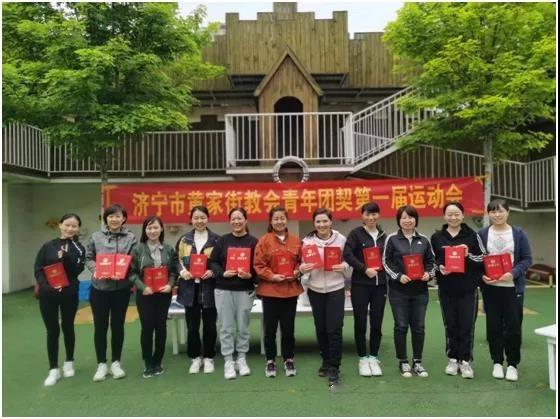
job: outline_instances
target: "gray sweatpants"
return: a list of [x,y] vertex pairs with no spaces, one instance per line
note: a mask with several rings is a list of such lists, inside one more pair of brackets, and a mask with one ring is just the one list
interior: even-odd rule
[[[255,296],[255,291],[235,291],[215,289],[215,301],[220,328],[219,333],[221,353],[227,360],[232,358],[234,351],[237,351],[238,357],[244,357],[249,349],[249,328],[250,316]],[[234,331],[235,327],[237,332],[234,339]]]

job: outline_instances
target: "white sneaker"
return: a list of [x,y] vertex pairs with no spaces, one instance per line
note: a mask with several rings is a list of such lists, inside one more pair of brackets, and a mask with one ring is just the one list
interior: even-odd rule
[[189,374],[195,374],[199,373],[202,365],[202,361],[201,357],[199,357],[192,359],[191,365],[189,369]]
[[206,373],[213,373],[215,370],[214,364],[214,360],[211,358],[204,358],[203,361],[203,372]]
[[368,358],[369,365],[371,372],[372,376],[381,376],[383,375],[382,371],[380,367],[380,361],[375,357],[372,356]]
[[463,360],[460,365],[460,369],[462,378],[469,379],[473,379],[474,377],[474,372],[469,362]]
[[52,386],[56,384],[57,382],[61,377],[60,369],[59,368],[55,368],[50,370],[48,376],[45,380],[44,382],[44,386]]
[[504,378],[504,374],[503,367],[501,364],[495,363],[493,367],[492,376],[497,379],[502,379]]
[[451,358],[449,358],[448,363],[445,369],[445,373],[448,375],[452,376],[456,376],[459,370],[459,365],[457,359]]
[[364,377],[368,377],[372,376],[372,372],[368,361],[369,360],[360,358],[358,367],[359,371],[359,375]]
[[238,371],[240,376],[246,376],[250,375],[251,372],[249,366],[247,365],[246,358],[244,357],[242,358],[238,358],[236,363]]
[[122,378],[126,376],[126,374],[122,368],[119,361],[114,361],[111,365],[110,370],[111,374],[112,374],[114,379],[118,379]]
[[232,360],[227,360],[229,361],[225,361],[224,368],[224,375],[225,379],[235,379],[237,375],[236,373],[235,366],[235,362]]
[[506,372],[505,379],[508,381],[517,381],[518,379],[518,372],[517,368],[510,365],[510,366],[507,367]]
[[105,380],[108,373],[108,368],[106,363],[99,363],[96,372],[93,377],[93,381],[96,382],[104,381]]
[[74,366],[73,365],[73,361],[65,361],[63,365],[63,375],[65,378],[69,378],[74,376],[75,374]]

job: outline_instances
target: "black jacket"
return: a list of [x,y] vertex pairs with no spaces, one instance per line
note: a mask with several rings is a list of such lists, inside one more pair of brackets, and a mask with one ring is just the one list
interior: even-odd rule
[[352,230],[347,237],[343,253],[344,260],[353,268],[352,277],[352,283],[366,285],[378,286],[386,284],[386,275],[385,271],[379,271],[376,277],[370,279],[365,273],[367,268],[365,264],[363,253],[363,249],[373,247],[379,247],[382,255],[385,246],[386,234],[378,226],[378,236],[375,242],[373,238],[366,230],[365,227],[361,226]]
[[[479,284],[483,271],[483,255],[485,252],[481,239],[475,231],[470,228],[467,224],[462,223],[461,228],[457,236],[452,237],[447,230],[448,224],[443,225],[441,230],[437,231],[432,235],[431,240],[432,247],[435,255],[437,269],[436,273],[439,289],[449,294],[458,295],[475,290]],[[451,273],[447,275],[443,275],[439,270],[439,265],[445,265],[445,247],[462,245],[461,244],[467,245],[469,249],[468,256],[465,261],[465,273]]]
[[[216,289],[239,291],[254,291],[257,279],[257,275],[253,265],[254,261],[255,249],[258,241],[254,236],[247,234],[241,237],[234,236],[231,232],[218,239],[211,256],[209,265],[216,279]],[[229,278],[224,278],[223,275],[225,269],[227,257],[227,249],[230,247],[251,248],[251,258],[250,262],[252,279],[243,279],[236,276]]]
[[[191,254],[196,254],[197,250],[194,241],[194,229],[180,237],[175,247],[179,261],[178,270],[179,274],[184,265],[188,270],[188,264],[185,265],[185,256],[188,260]],[[195,291],[196,284],[194,280],[185,280],[179,275],[178,282],[177,301],[186,307],[191,307],[194,305]],[[214,294],[215,284],[215,277],[200,281],[200,302],[204,308],[210,308],[215,306]],[[207,241],[199,253],[203,253],[210,257],[217,242],[220,236],[207,228],[208,236]],[[209,264],[208,260],[208,269],[210,269]]]
[[[58,238],[47,242],[41,247],[36,257],[34,268],[36,282],[39,284],[39,296],[43,296],[50,292],[58,292],[49,285],[42,268],[58,262],[62,262],[70,285],[62,289],[62,294],[78,294],[79,284],[78,276],[84,270],[85,262],[85,249],[80,242],[69,239],[62,239]],[[58,259],[58,252],[62,246],[67,247],[67,252],[64,252],[62,259]]]
[[400,229],[396,232],[391,234],[387,237],[383,257],[383,262],[388,280],[389,289],[395,289],[403,293],[410,294],[416,294],[427,290],[427,281],[415,280],[403,285],[399,280],[405,271],[402,256],[410,254],[423,254],[424,271],[428,273],[432,278],[435,277],[435,261],[434,254],[429,239],[425,236],[415,231],[412,238],[412,243],[404,235]]

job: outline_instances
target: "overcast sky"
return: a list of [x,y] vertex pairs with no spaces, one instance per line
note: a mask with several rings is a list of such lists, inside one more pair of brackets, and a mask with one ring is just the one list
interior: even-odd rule
[[[346,10],[348,14],[348,30],[351,36],[357,32],[375,32],[382,31],[388,22],[395,19],[397,10],[403,6],[404,2],[398,1],[389,2],[373,1],[364,2],[354,1],[344,2],[307,1],[298,3],[297,8],[299,12],[315,12],[315,19],[321,19],[332,18],[332,12]],[[238,12],[241,20],[256,20],[256,12],[272,12],[273,2],[221,2],[205,1],[203,2],[179,2],[180,12],[186,14],[199,4],[204,3],[207,9],[207,22],[225,22],[225,13],[230,12]]]

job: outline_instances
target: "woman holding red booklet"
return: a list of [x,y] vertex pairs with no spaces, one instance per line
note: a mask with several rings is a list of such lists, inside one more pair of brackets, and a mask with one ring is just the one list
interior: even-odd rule
[[[58,364],[59,335],[61,326],[63,334],[66,353],[66,359],[63,365],[62,376],[69,378],[75,375],[73,363],[75,342],[74,321],[78,306],[78,290],[79,286],[78,275],[84,270],[85,256],[85,250],[78,240],[78,235],[81,225],[81,219],[77,214],[69,213],[62,216],[59,222],[60,237],[43,244],[36,257],[34,268],[36,282],[38,286],[38,296],[41,315],[47,331],[47,350],[50,368],[48,376],[44,382],[44,386],[54,386],[61,377],[61,373]],[[60,311],[60,325],[59,327],[59,313]]]
[[[363,225],[352,230],[348,235],[344,249],[344,260],[353,268],[351,288],[351,296],[354,318],[354,335],[357,351],[360,358],[358,366],[360,376],[381,376],[382,372],[378,358],[378,354],[382,335],[381,330],[387,293],[385,272],[383,270],[381,255],[385,244],[386,236],[379,226],[380,209],[377,203],[372,202],[362,205],[361,214]],[[370,327],[369,352],[366,348],[366,334],[368,318],[368,309]]]
[[136,302],[141,324],[141,342],[142,354],[145,365],[142,377],[146,378],[163,374],[162,360],[164,355],[167,332],[166,324],[169,307],[171,300],[171,291],[177,277],[177,258],[174,248],[164,243],[164,226],[162,220],[156,216],[149,216],[143,222],[140,243],[135,246],[132,252],[132,261],[129,279],[136,287]]
[[[126,375],[120,363],[124,338],[124,323],[130,299],[131,282],[127,278],[127,269],[126,265],[121,269],[124,274],[121,278],[107,274],[97,274],[97,270],[101,270],[100,264],[105,259],[103,255],[119,255],[120,260],[131,254],[133,248],[136,244],[136,239],[133,233],[124,227],[127,217],[127,212],[123,207],[117,204],[113,204],[105,209],[103,213],[104,228],[93,233],[87,245],[86,266],[93,276],[91,289],[89,298],[94,321],[94,342],[98,366],[93,378],[95,382],[104,381],[109,372],[115,380],[122,378]],[[111,334],[112,363],[109,369],[107,365],[107,333],[110,320]],[[115,271],[116,263],[111,269]]]
[[490,219],[491,225],[480,230],[479,234],[486,249],[490,255],[500,255],[511,258],[507,261],[505,271],[497,280],[490,278],[489,272],[482,276],[483,282],[481,286],[486,314],[487,336],[491,356],[494,364],[492,374],[495,379],[504,379],[503,363],[505,354],[507,365],[505,379],[509,381],[518,381],[518,366],[521,356],[520,352],[522,331],[523,305],[525,286],[525,275],[528,269],[532,264],[532,255],[528,238],[522,229],[508,224],[509,206],[504,199],[496,199],[487,204],[487,211]]
[[[307,292],[312,309],[317,338],[320,348],[322,363],[319,369],[319,375],[328,377],[330,386],[337,384],[339,380],[339,370],[342,354],[342,336],[344,315],[345,293],[345,278],[350,276],[350,266],[342,260],[341,256],[346,240],[345,236],[333,229],[332,212],[325,208],[318,208],[313,213],[313,222],[315,229],[303,239],[302,254],[302,262],[299,270],[308,277],[308,288]],[[331,259],[330,254],[335,255]],[[313,255],[311,259],[307,255]]]
[[441,229],[432,235],[431,242],[435,254],[436,264],[439,268],[437,272],[438,290],[446,337],[446,353],[448,357],[448,363],[444,372],[449,375],[457,375],[459,371],[463,378],[471,379],[475,377],[471,363],[473,359],[474,330],[478,307],[478,293],[477,288],[480,282],[482,274],[482,261],[484,250],[481,240],[477,233],[464,223],[464,207],[458,202],[446,203],[443,209],[445,223]]
[[295,339],[294,335],[296,311],[298,296],[304,291],[299,281],[299,263],[301,251],[301,243],[300,238],[289,233],[287,228],[288,218],[286,209],[282,207],[273,207],[269,213],[269,220],[268,233],[261,237],[256,247],[254,267],[259,279],[259,283],[256,292],[262,298],[264,329],[264,341],[266,356],[265,377],[276,377],[276,367],[275,360],[277,355],[276,340],[276,334],[279,323],[281,331],[281,348],[285,373],[288,377],[297,375],[294,360],[294,349]]
[[[214,295],[215,283],[212,271],[208,267],[207,260],[220,236],[208,229],[209,212],[205,206],[196,206],[191,209],[190,220],[194,228],[179,239],[176,245],[178,256],[179,279],[178,284],[177,301],[185,307],[185,311],[187,330],[187,354],[191,361],[189,369],[189,374],[197,374],[203,368],[204,373],[214,373],[214,358],[216,354],[216,347],[217,331],[216,326],[217,314]],[[203,324],[202,341],[200,334],[200,327],[201,319]]]
[[[392,309],[394,320],[394,339],[399,368],[401,375],[406,378],[411,377],[413,372],[423,378],[428,377],[428,371],[421,365],[425,335],[425,316],[429,298],[427,282],[435,276],[435,261],[433,252],[429,239],[425,236],[417,232],[419,216],[416,208],[410,205],[404,205],[397,210],[396,219],[399,228],[397,232],[390,234],[387,238],[383,255],[383,264],[389,279],[389,301]],[[406,340],[409,326],[412,334],[413,362],[412,368],[408,361]]]
[[[249,349],[249,328],[250,316],[255,296],[255,287],[256,273],[253,267],[254,253],[258,239],[249,234],[247,224],[247,212],[242,208],[236,207],[229,211],[229,218],[232,232],[221,237],[216,244],[210,258],[210,267],[216,279],[215,300],[220,328],[219,333],[221,352],[224,357],[224,378],[229,379],[235,379],[238,371],[240,376],[250,376],[250,370],[246,360],[246,355]],[[233,360],[234,352],[237,352],[237,361]],[[236,328],[237,334],[233,333]]]

